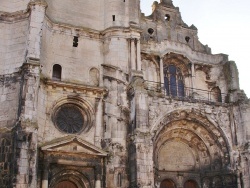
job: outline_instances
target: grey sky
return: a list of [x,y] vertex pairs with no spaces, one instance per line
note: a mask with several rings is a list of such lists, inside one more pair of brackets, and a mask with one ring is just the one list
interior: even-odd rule
[[[181,11],[183,21],[189,25],[194,24],[198,29],[198,34],[200,41],[204,44],[208,44],[208,46],[212,48],[212,53],[223,53],[229,55],[229,59],[235,61],[237,65],[239,70],[240,80],[240,87],[244,90],[248,97],[250,97],[250,43],[250,1],[248,0],[234,1],[236,0],[211,0],[207,1],[203,0],[173,0],[174,5],[180,8],[180,13]],[[141,7],[142,11],[147,15],[151,14],[151,6],[154,0],[141,0]]]

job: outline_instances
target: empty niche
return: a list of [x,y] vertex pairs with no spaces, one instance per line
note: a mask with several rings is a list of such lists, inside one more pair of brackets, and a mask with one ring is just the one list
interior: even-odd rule
[[222,100],[221,91],[219,87],[214,87],[211,91],[211,100],[214,102],[222,102]]
[[53,67],[52,78],[54,80],[61,80],[61,77],[62,69],[61,65],[57,64],[56,63]]
[[99,86],[99,79],[100,75],[99,74],[99,70],[96,68],[91,68],[89,72],[89,76],[90,84],[95,86]]

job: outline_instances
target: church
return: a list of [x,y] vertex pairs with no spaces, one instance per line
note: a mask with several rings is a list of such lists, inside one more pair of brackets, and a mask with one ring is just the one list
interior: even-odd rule
[[210,47],[201,43],[197,37],[198,29],[193,25],[187,25],[182,18],[178,7],[170,0],[162,0],[153,3],[151,16],[145,16],[140,9],[140,0],[1,0],[0,7],[0,188],[250,188],[250,101],[239,86],[239,77],[236,63],[229,60],[226,54],[213,54]]

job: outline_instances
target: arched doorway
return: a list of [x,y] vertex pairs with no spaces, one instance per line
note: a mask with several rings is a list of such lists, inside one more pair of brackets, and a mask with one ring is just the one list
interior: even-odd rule
[[175,188],[176,187],[174,182],[172,180],[166,179],[167,180],[163,180],[160,185],[160,188]]
[[189,180],[185,182],[184,187],[185,188],[198,188],[197,183],[193,180]]
[[78,188],[73,182],[69,181],[63,181],[59,183],[54,187],[57,188]]

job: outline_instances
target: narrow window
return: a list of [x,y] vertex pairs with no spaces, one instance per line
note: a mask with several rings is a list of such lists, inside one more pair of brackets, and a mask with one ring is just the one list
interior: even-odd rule
[[78,37],[76,36],[74,36],[73,41],[73,47],[78,47]]
[[113,21],[115,21],[115,15],[112,15]]
[[61,76],[62,68],[59,64],[55,64],[53,67],[52,79],[55,80],[61,80]]
[[118,182],[117,183],[118,187],[121,187],[122,185],[122,178],[121,173],[118,173],[118,178],[117,176],[118,180],[117,178]]

